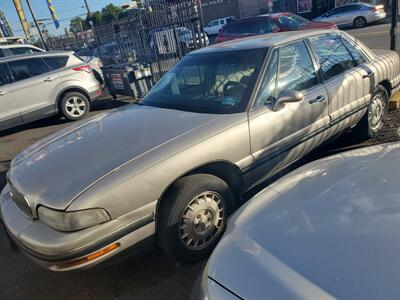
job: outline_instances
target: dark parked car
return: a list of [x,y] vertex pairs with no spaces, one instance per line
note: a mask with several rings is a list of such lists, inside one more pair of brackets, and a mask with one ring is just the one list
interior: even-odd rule
[[283,12],[281,13],[274,13],[241,19],[229,23],[223,27],[216,37],[216,43],[218,43],[245,37],[263,34],[287,31],[315,29],[338,29],[334,23],[311,21],[292,13]]

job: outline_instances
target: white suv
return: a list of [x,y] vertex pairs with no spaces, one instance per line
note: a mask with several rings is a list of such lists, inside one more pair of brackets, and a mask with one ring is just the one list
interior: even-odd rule
[[204,31],[210,36],[211,35],[217,35],[221,28],[225,25],[231,21],[237,19],[233,16],[228,16],[230,17],[226,17],[219,19],[213,20],[208,23],[206,27],[204,27]]
[[40,53],[12,56],[0,58],[0,130],[2,130],[59,113],[69,120],[80,120],[89,112],[91,102],[101,95],[101,88],[92,71],[92,67],[71,52],[44,52]]

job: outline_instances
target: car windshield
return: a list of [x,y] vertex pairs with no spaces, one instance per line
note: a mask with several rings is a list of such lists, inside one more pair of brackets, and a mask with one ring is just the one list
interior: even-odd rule
[[284,15],[279,17],[278,20],[278,22],[284,26],[289,27],[287,28],[294,29],[300,27],[310,22],[310,21],[304,18],[294,14],[287,14],[289,15]]
[[188,55],[170,71],[162,77],[156,85],[141,102],[141,104],[160,107],[169,108],[202,113],[225,114],[241,112],[245,110],[248,102],[249,95],[253,88],[255,79],[258,73],[259,67],[265,54],[268,49],[256,49],[254,50],[239,50],[235,51]]

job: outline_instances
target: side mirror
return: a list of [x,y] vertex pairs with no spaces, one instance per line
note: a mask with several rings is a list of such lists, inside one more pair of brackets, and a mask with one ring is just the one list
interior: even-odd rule
[[302,101],[304,98],[304,94],[298,91],[288,90],[286,91],[282,91],[279,95],[274,106],[274,111],[277,111],[283,108],[286,103],[290,103]]

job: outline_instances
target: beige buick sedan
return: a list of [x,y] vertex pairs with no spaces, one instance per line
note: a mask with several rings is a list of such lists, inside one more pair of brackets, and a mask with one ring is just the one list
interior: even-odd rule
[[29,257],[40,265],[56,271],[76,269],[92,266],[154,237],[158,245],[168,253],[180,260],[195,261],[205,257],[211,252],[224,231],[227,218],[239,204],[243,193],[301,157],[325,141],[352,127],[360,134],[373,136],[378,134],[386,119],[389,97],[399,87],[400,77],[399,55],[390,51],[372,51],[345,33],[338,31],[303,31],[260,36],[219,44],[190,53],[161,79],[139,105],[130,105],[76,124],[44,139],[21,153],[13,160],[7,176],[8,183],[0,195],[1,219],[10,238]]

